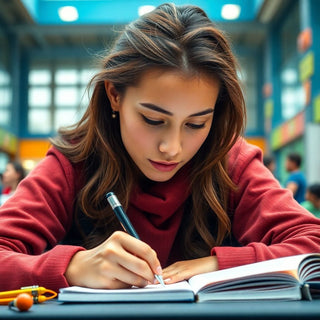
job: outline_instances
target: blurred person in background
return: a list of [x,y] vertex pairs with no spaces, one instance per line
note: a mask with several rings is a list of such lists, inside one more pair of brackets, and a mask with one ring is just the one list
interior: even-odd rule
[[2,193],[3,186],[2,183],[2,173],[0,173],[0,196]]
[[17,161],[11,161],[7,163],[6,168],[2,175],[2,189],[0,197],[0,205],[1,205],[8,199],[12,196],[16,189],[19,183],[25,176],[25,171],[21,163]]
[[285,188],[286,188],[292,191],[295,200],[299,203],[303,202],[305,200],[305,196],[307,188],[307,182],[305,176],[301,170],[300,168],[301,168],[302,159],[301,155],[295,152],[294,152],[287,154],[285,165],[286,170],[290,173],[290,174],[285,184]]
[[266,167],[274,174],[276,167],[275,160],[273,156],[269,155],[265,155],[263,158],[263,163],[265,166]]
[[316,183],[311,185],[307,188],[306,197],[305,195],[306,201],[305,201],[300,204],[318,218],[320,218],[320,183]]

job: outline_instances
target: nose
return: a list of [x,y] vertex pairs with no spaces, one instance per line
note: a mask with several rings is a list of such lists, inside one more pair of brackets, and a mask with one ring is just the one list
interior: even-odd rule
[[182,150],[181,134],[178,129],[177,131],[173,132],[172,133],[165,136],[162,140],[159,145],[159,151],[164,154],[169,158],[173,158],[179,154]]

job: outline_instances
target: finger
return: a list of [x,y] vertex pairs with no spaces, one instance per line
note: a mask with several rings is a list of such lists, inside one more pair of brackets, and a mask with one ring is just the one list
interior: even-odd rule
[[165,279],[173,277],[173,276],[179,272],[180,269],[181,271],[181,267],[179,266],[179,262],[175,262],[177,263],[172,264],[169,266],[163,269],[163,278]]
[[125,251],[121,256],[119,256],[117,261],[122,270],[117,270],[119,271],[119,275],[118,279],[120,279],[123,281],[139,287],[147,285],[147,282],[153,282],[154,274],[147,262],[132,254]]
[[191,260],[180,261],[173,264],[169,266],[163,270],[163,277],[167,283],[171,283],[184,280],[188,280],[191,277],[197,274],[202,273],[218,270],[218,265],[216,257],[212,256],[205,257]]
[[126,251],[127,251],[146,262],[151,270],[152,274],[156,274],[161,275],[162,273],[162,269],[156,253],[149,245],[144,242],[129,235],[123,232],[118,232],[122,234],[120,235],[114,233],[115,237],[119,237],[118,240]]
[[[152,250],[150,247],[141,241],[134,238],[127,234],[123,232],[115,232],[109,239],[108,243],[105,248],[104,257],[105,261],[108,261],[114,265],[119,265],[135,274],[135,276],[139,276],[149,282],[153,282],[154,278],[154,273],[151,268],[148,262],[143,258],[138,257],[140,253],[139,248],[142,246],[146,247]],[[135,280],[132,284],[136,285],[143,286],[140,280]]]
[[193,274],[194,269],[193,271],[192,265],[193,261],[179,261],[167,267],[163,270],[163,278],[166,283],[172,283],[180,281],[189,279]]
[[129,284],[117,279],[113,279],[110,284],[105,288],[110,289],[127,289],[132,287],[133,286]]
[[189,278],[182,272],[177,271],[175,272],[171,272],[169,273],[163,272],[163,278],[165,283],[167,284],[179,282],[185,280]]
[[130,284],[130,286],[143,287],[145,287],[147,284],[148,286],[148,282],[145,278],[145,277],[139,275],[127,269],[122,266],[119,266],[117,272],[117,274],[115,274],[116,279],[124,283]]
[[143,287],[147,285],[148,281],[142,276],[140,276],[131,271],[127,269],[117,262],[118,258],[117,256],[113,256],[109,255],[107,260],[106,260],[100,264],[100,271],[97,279],[99,279],[99,286],[101,287],[113,289],[123,288],[127,288],[133,285],[139,287]]

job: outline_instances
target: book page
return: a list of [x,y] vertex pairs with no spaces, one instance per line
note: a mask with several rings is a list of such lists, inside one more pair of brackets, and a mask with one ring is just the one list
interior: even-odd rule
[[205,286],[211,284],[213,285],[217,283],[231,281],[245,277],[256,276],[273,273],[281,273],[286,274],[299,282],[298,271],[297,273],[299,265],[304,258],[308,256],[308,254],[301,254],[303,255],[298,255],[274,259],[241,266],[197,275],[188,280],[195,294]]
[[146,293],[161,292],[179,291],[183,290],[192,291],[191,287],[187,281],[182,281],[180,282],[163,286],[161,284],[149,285],[142,288],[134,287],[126,289],[97,289],[75,286],[73,286],[60,289],[60,293],[75,293],[98,294],[117,294]]

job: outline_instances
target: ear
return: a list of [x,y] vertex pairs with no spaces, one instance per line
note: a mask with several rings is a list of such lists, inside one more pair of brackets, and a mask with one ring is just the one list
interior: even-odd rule
[[119,111],[120,103],[120,95],[112,83],[106,80],[104,82],[106,93],[109,99],[111,106],[111,107],[113,110],[114,111]]

